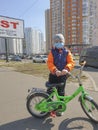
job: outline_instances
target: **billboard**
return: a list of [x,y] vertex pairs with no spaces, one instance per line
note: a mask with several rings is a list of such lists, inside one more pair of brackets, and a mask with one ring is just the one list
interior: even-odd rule
[[0,37],[4,38],[2,37],[7,38],[24,38],[24,21],[20,19],[10,18],[11,17],[0,16]]

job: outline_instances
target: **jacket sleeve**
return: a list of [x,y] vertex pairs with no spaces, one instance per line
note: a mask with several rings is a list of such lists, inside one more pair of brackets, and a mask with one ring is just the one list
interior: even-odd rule
[[67,63],[65,67],[65,70],[66,68],[69,72],[70,71],[74,68],[75,64],[75,63],[73,59],[72,55],[70,51],[68,51],[67,59]]
[[49,70],[50,70],[51,73],[55,73],[56,69],[56,65],[55,67],[54,62],[53,56],[51,51],[48,55],[47,65]]
[[[53,56],[51,51],[48,56],[47,64],[48,68],[50,71],[50,72],[54,74],[57,69],[55,65],[54,66],[54,61]],[[67,57],[67,65],[66,63],[65,69],[68,69],[66,70],[71,71],[74,67],[75,63],[72,56],[71,52],[69,50]]]

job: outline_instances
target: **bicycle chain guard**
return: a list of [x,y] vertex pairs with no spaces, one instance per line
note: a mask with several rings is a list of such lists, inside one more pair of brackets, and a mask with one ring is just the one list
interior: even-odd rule
[[62,112],[66,110],[66,106],[64,102],[62,101],[51,101],[53,102],[48,102],[47,106],[49,111],[55,111]]

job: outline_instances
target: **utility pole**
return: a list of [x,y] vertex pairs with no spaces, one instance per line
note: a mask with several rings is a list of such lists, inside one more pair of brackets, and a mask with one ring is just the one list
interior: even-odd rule
[[8,62],[8,49],[7,42],[7,38],[5,38],[5,45],[6,57],[6,62]]

